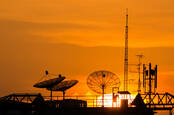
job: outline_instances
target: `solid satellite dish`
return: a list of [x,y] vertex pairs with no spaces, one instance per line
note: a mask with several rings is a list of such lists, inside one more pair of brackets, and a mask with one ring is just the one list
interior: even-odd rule
[[114,87],[118,87],[119,89],[120,85],[120,81],[119,77],[115,74],[111,72],[107,71],[97,71],[92,73],[88,76],[87,80],[87,84],[90,89],[95,92],[99,94],[102,94],[102,105],[104,108],[104,94],[112,93],[112,88]]
[[[64,81],[52,87],[52,91],[62,91],[63,93],[63,98],[64,100],[65,92],[66,90],[72,87],[78,83],[78,81],[76,80],[66,80],[68,81]],[[51,90],[51,88],[46,88],[49,90]]]
[[[60,75],[56,75],[49,73],[48,72],[46,69],[45,74],[42,78],[41,79],[40,81],[39,79],[39,82],[33,85],[33,87],[40,88],[50,88],[51,94],[51,101],[52,99],[52,88],[53,86],[58,84],[66,78],[64,77],[63,77]],[[49,77],[51,75],[52,76],[56,76],[56,78],[49,79],[42,81],[41,80],[43,79],[43,77]]]
[[33,87],[40,88],[48,88],[52,87],[57,84],[58,84],[66,78],[64,77],[60,77],[56,78],[50,79],[40,82],[36,83]]
[[79,82],[76,80],[66,80],[68,81],[64,81],[52,87],[52,91],[64,91],[72,87]]

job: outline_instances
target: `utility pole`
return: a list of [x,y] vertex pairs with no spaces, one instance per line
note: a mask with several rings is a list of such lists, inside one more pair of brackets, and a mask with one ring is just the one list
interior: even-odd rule
[[124,91],[128,91],[128,8],[126,11],[126,20],[125,33],[125,51],[124,64]]
[[139,75],[138,84],[138,93],[141,93],[141,81],[140,77],[141,71],[140,72],[141,68],[141,64],[142,66],[141,60],[143,57],[143,55],[135,55],[139,58],[138,71]]

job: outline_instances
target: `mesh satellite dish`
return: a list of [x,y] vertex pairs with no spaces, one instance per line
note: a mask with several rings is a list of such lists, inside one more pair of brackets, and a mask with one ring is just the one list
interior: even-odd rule
[[[52,99],[52,88],[53,86],[58,84],[66,78],[64,77],[63,77],[60,75],[56,75],[49,73],[48,72],[46,69],[45,74],[39,81],[38,83],[37,81],[37,83],[33,85],[33,87],[40,88],[50,88],[51,94],[51,101]],[[50,77],[51,76],[58,76],[55,78],[49,79],[41,81],[42,79],[46,77]]]
[[[52,87],[52,91],[62,91],[63,93],[63,100],[65,96],[65,91],[77,84],[79,82],[76,80],[66,80],[68,81],[64,81]],[[51,90],[51,88],[46,88],[49,90]]]
[[87,84],[90,89],[95,92],[99,94],[102,94],[102,107],[104,107],[104,94],[107,94],[112,93],[112,88],[114,87],[118,87],[119,89],[120,85],[120,81],[119,77],[115,74],[109,71],[97,71],[92,73],[88,76],[87,80]]

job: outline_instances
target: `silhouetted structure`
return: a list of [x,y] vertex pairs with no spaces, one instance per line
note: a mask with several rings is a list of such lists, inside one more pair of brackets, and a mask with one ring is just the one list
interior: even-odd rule
[[19,115],[17,114],[22,115],[31,115],[32,113],[32,111],[37,111],[43,109],[44,109],[45,105],[44,102],[45,104],[43,97],[42,98],[41,94],[33,94],[25,93],[23,94],[11,94],[7,96],[1,97],[0,100],[0,114],[3,115],[12,115],[10,114],[15,115],[13,114]]
[[144,92],[147,93],[152,94],[150,93],[155,93],[157,88],[157,64],[153,70],[151,67],[151,63],[149,63],[149,70],[147,70],[145,64],[143,64],[143,82]]
[[125,51],[124,64],[124,91],[128,91],[128,10],[127,8],[126,20],[125,33]]
[[[151,64],[150,62],[149,64],[149,69],[146,68],[145,63],[143,66],[143,80],[144,94],[141,94],[142,100],[144,101],[147,108],[151,108],[153,110],[169,110],[170,115],[173,113],[171,112],[174,107],[174,96],[172,94],[168,93],[158,93],[156,92],[157,88],[157,64],[154,69],[152,69]],[[140,95],[139,93],[138,95]]]
[[[40,82],[40,81],[33,85],[33,87],[40,88],[49,88],[50,90],[50,96],[52,101],[52,88],[53,86],[58,84],[66,78],[64,77],[62,77],[59,73],[59,76],[55,78],[46,80]],[[42,78],[48,76],[49,75],[56,76],[58,76],[50,73],[49,74],[47,70],[46,69],[45,74]]]
[[57,91],[62,91],[63,93],[63,100],[65,97],[65,91],[77,84],[79,82],[76,80],[68,80],[66,81],[62,81],[62,82],[58,84],[53,86],[54,87],[48,88],[47,87],[48,90]]
[[118,77],[118,75],[117,77],[114,73],[107,71],[97,71],[92,73],[88,76],[87,80],[87,84],[89,88],[93,91],[97,93],[102,94],[102,107],[104,107],[104,94],[112,93],[112,88],[114,87],[118,87],[119,89],[120,85],[120,81]]
[[141,60],[143,56],[144,55],[138,54],[140,55],[135,55],[139,58],[138,71],[139,76],[138,83],[138,93],[141,93],[141,79],[140,74],[141,76],[140,72],[141,74],[141,64],[142,66]]
[[72,99],[65,99],[63,100],[55,100],[51,102],[50,101],[46,101],[48,102],[46,103],[55,104],[56,108],[62,109],[63,108],[72,108],[70,109],[79,108],[86,108],[87,106],[87,102],[82,100]]

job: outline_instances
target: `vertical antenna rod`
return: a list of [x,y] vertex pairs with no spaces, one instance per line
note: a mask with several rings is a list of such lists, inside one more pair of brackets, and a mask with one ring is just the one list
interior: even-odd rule
[[138,71],[139,75],[138,84],[138,93],[141,93],[141,83],[140,76],[141,70],[140,72],[141,68],[141,64],[142,66],[141,60],[143,57],[143,55],[139,54],[141,55],[135,55],[139,58]]
[[128,91],[128,9],[126,9],[126,20],[125,33],[125,51],[124,64],[124,91]]

